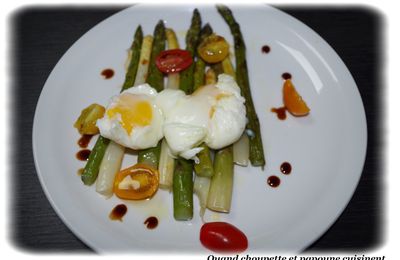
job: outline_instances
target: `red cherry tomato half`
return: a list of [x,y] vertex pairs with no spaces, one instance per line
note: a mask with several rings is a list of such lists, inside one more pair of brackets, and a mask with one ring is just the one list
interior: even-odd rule
[[203,225],[200,231],[200,240],[203,245],[207,248],[215,252],[224,253],[237,253],[242,252],[246,250],[248,246],[248,242],[247,238],[243,232],[234,226],[228,223],[224,222],[210,222]]
[[193,59],[190,52],[185,50],[177,49],[173,49],[171,50],[167,50],[163,51],[157,56],[156,61],[156,65],[159,70],[164,73],[172,73],[179,72],[187,68],[193,63]]

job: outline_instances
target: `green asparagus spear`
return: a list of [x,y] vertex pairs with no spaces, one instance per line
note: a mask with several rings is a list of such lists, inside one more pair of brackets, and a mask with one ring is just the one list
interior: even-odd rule
[[[187,33],[186,38],[186,50],[190,52],[193,58],[195,55],[196,51],[199,40],[199,35],[201,28],[201,19],[199,11],[195,8],[192,18],[191,22],[191,26]],[[191,66],[185,70],[181,72],[180,77],[180,89],[184,91],[186,94],[190,94],[193,92],[194,72],[194,64],[191,64]]]
[[194,77],[193,91],[195,91],[204,84],[205,69],[206,65],[204,61],[202,59],[198,59],[195,64]]
[[[213,176],[213,168],[210,150],[204,143],[200,146],[204,149],[198,153],[199,162],[194,165],[194,170],[198,176],[209,177]],[[196,62],[195,66],[194,77],[194,90],[201,86],[205,84],[205,69],[206,65],[204,61],[199,58]],[[207,37],[212,34],[213,31],[210,25],[207,23],[202,29],[200,33],[200,37],[199,44]]]
[[[176,161],[176,165],[173,180],[173,192],[174,214],[174,218],[177,220],[190,220],[193,216],[193,163],[190,161],[179,157]],[[201,26],[201,18],[197,9],[195,9],[192,16],[191,27],[190,27],[186,37],[186,50],[190,51],[193,57],[195,56],[198,43]],[[187,94],[191,94],[193,90],[194,63],[189,68],[183,71],[180,75],[180,89],[184,91]]]
[[[164,90],[164,76],[161,71],[159,71],[155,64],[156,64],[155,60],[161,51],[165,50],[165,29],[163,21],[160,20],[157,24],[154,31],[153,38],[154,36],[152,51],[150,60],[149,71],[147,79],[147,83],[158,91]],[[138,156],[138,163],[144,163],[154,168],[158,168],[160,152],[161,148],[161,141],[156,145],[158,146],[147,149],[139,151]]]
[[[194,168],[196,175],[194,182],[194,191],[197,195],[199,199],[200,205],[200,216],[203,218],[205,211],[210,184],[210,179],[214,174],[214,168],[212,162],[210,151],[207,145],[203,144],[200,146],[204,149],[198,153],[199,163],[195,164]],[[216,81],[215,74],[210,68],[205,74],[206,63],[202,59],[198,58],[195,66],[194,85],[194,90],[203,85],[210,84],[214,84]],[[199,44],[208,36],[212,34],[212,29],[207,23],[203,28],[201,32]]]
[[200,36],[199,40],[198,45],[203,41],[209,36],[213,33],[213,30],[209,23],[206,23],[202,28],[200,32]]
[[138,66],[139,65],[140,51],[143,39],[143,34],[141,26],[139,25],[135,33],[133,42],[130,49],[132,53],[132,55],[125,78],[125,81],[122,87],[121,92],[133,86],[134,86],[134,82],[136,77]]
[[173,178],[173,193],[174,215],[175,220],[188,220],[192,219],[193,215],[193,165],[192,161],[186,160],[182,158],[178,158],[175,163],[175,170]]
[[199,160],[198,163],[194,164],[194,168],[195,172],[198,176],[207,177],[212,177],[214,173],[212,161],[211,156],[211,152],[208,146],[204,144],[203,143],[200,147],[204,149],[198,153],[197,156]]
[[234,18],[231,10],[225,6],[219,5],[217,7],[218,11],[224,19],[228,25],[234,38],[234,45],[236,60],[236,79],[238,84],[245,99],[246,110],[248,119],[247,130],[251,132],[249,143],[250,147],[250,160],[253,166],[265,166],[265,161],[261,134],[259,120],[256,113],[252,99],[249,82],[246,58],[246,49],[244,40],[239,25]]
[[[193,88],[194,92],[198,87],[204,85],[205,70],[206,64],[202,59],[198,58],[195,64],[194,79],[194,83]],[[199,44],[207,37],[212,34],[213,31],[210,25],[207,23],[202,29],[200,33],[200,37]]]
[[86,185],[91,185],[95,182],[98,175],[99,170],[100,166],[102,160],[107,147],[110,141],[110,140],[101,136],[99,136],[93,149],[88,159],[88,161],[81,176],[82,181]]
[[[101,136],[99,136],[94,147],[91,152],[81,177],[82,180],[85,185],[89,185],[93,184],[96,180],[99,171],[100,165],[107,147],[109,143],[109,140]],[[132,56],[121,92],[133,86],[137,71],[139,60],[141,45],[142,45],[143,35],[141,26],[139,25],[136,30],[134,36],[133,42],[131,46]]]
[[166,39],[165,32],[165,28],[164,24],[162,20],[160,20],[157,24],[154,30],[153,37],[154,37],[152,51],[150,60],[149,71],[147,81],[148,84],[154,88],[159,92],[163,90],[164,88],[164,77],[163,73],[159,70],[158,69],[156,65],[156,59],[160,52],[165,50],[165,43]]
[[156,147],[152,147],[144,150],[140,150],[138,153],[138,163],[141,163],[146,164],[150,166],[155,169],[159,168],[158,167],[160,154],[161,148],[161,140],[157,145]]

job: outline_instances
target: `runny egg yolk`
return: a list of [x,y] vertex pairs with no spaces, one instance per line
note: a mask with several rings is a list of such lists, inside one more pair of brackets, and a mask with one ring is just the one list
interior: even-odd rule
[[121,117],[120,122],[122,127],[130,134],[135,127],[141,127],[145,126],[150,125],[153,116],[151,104],[150,105],[148,101],[140,99],[136,96],[128,93],[120,96],[117,105],[107,110],[107,116],[110,118],[114,118],[118,113]]

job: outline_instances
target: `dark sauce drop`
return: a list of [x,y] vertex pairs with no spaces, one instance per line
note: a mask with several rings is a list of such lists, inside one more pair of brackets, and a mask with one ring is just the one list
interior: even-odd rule
[[110,69],[104,69],[101,73],[101,74],[105,79],[109,79],[113,77],[114,75],[114,70]]
[[278,118],[278,119],[283,120],[285,120],[287,116],[286,115],[286,109],[283,105],[283,107],[275,108],[271,108],[271,112],[276,113]]
[[264,45],[264,47],[263,45],[261,49],[262,53],[266,54],[270,52],[270,47],[268,45]]
[[291,79],[292,77],[292,75],[290,73],[286,72],[282,74],[282,78],[285,80]]
[[156,217],[152,216],[148,218],[147,218],[144,223],[147,227],[149,229],[153,229],[157,227],[158,223],[158,219]]
[[111,220],[115,220],[122,221],[123,216],[126,214],[127,210],[127,206],[123,204],[117,204],[119,205],[115,206],[109,215],[109,217]]
[[78,141],[78,145],[82,148],[87,148],[88,144],[89,144],[91,139],[94,136],[92,135],[82,135],[80,139]]
[[280,169],[282,173],[287,175],[291,173],[292,168],[290,163],[286,162],[285,162],[281,164]]
[[272,175],[273,176],[268,177],[267,181],[268,185],[274,188],[278,187],[280,184],[280,178],[276,176]]
[[90,156],[91,150],[87,149],[82,149],[84,150],[80,150],[76,155],[76,158],[79,160],[84,161],[88,160],[89,156]]

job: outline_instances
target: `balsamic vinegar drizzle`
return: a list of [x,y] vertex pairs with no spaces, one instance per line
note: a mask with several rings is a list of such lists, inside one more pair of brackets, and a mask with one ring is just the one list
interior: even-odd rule
[[275,108],[271,108],[271,112],[276,113],[279,120],[285,120],[287,117],[286,112],[286,108],[284,105],[283,107]]
[[114,70],[110,69],[104,69],[101,73],[101,74],[105,79],[109,79],[113,77],[114,75]]
[[148,217],[144,222],[144,223],[147,227],[149,229],[155,229],[158,225],[158,219],[156,217],[152,216],[150,217]]
[[123,216],[126,214],[127,210],[127,206],[123,204],[119,204],[115,206],[109,215],[109,217],[111,220],[115,220],[122,221]]
[[79,160],[84,161],[88,160],[89,156],[90,156],[91,150],[87,149],[84,149],[80,150],[78,153],[77,151],[76,158]]
[[82,135],[80,139],[78,141],[78,145],[82,148],[87,148],[88,144],[89,144],[91,139],[92,139],[93,135]]
[[266,54],[270,52],[271,48],[267,45],[264,45],[264,47],[263,45],[261,49],[262,53]]
[[290,163],[289,162],[285,162],[281,164],[280,169],[283,174],[288,175],[291,173],[292,168]]
[[280,178],[274,175],[273,175],[269,177],[268,176],[267,183],[270,187],[271,187],[275,188],[279,186],[281,181],[280,182]]
[[285,80],[291,79],[292,77],[292,75],[290,73],[286,72],[282,74],[282,78]]

